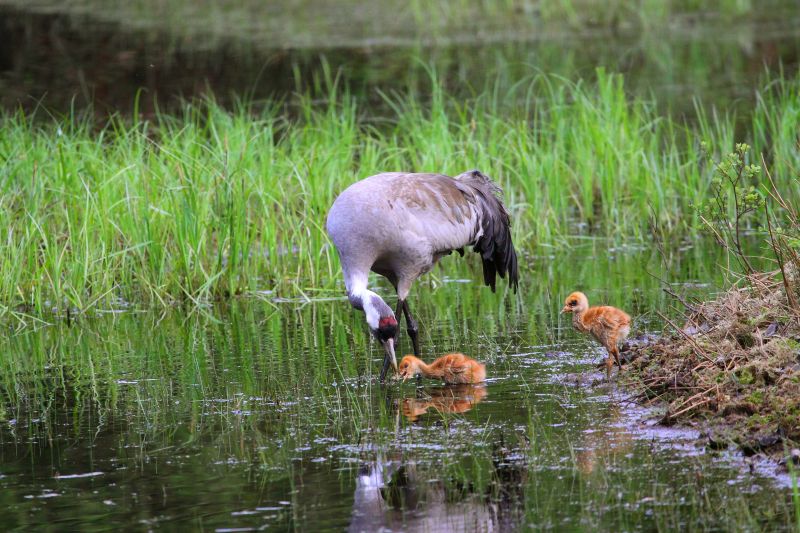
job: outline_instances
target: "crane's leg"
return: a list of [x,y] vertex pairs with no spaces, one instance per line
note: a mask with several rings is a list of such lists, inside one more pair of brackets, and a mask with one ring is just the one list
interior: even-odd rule
[[622,368],[621,359],[620,353],[618,348],[615,346],[613,354],[617,365],[620,369]]
[[[399,330],[399,326],[402,319],[403,305],[403,300],[398,299],[397,305],[395,313],[395,317],[398,322],[398,332]],[[399,340],[400,338],[399,333],[395,341],[395,352],[402,355],[402,353],[399,347],[400,344]]]
[[386,374],[390,365],[390,361],[388,353],[386,356],[385,354],[383,366],[380,375],[379,380],[382,385],[385,381]]
[[403,311],[406,319],[407,331],[412,341],[415,356],[420,357],[420,352],[418,340],[418,326],[416,321],[411,314],[410,309],[406,300],[402,300]]

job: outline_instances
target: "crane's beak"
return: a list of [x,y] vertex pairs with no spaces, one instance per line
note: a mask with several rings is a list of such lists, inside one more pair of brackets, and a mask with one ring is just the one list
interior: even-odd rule
[[397,373],[398,369],[398,365],[395,352],[394,345],[394,339],[390,338],[384,343],[384,347],[386,351],[387,356],[390,360],[391,366]]
[[397,364],[394,346],[394,338],[390,338],[385,341],[381,341],[385,350],[385,355],[384,362],[380,378],[381,381],[384,381],[386,373],[390,364],[396,373],[398,370],[398,364]]
[[564,313],[568,312],[568,309],[565,305],[565,308],[564,306],[560,312],[560,314],[564,314]]

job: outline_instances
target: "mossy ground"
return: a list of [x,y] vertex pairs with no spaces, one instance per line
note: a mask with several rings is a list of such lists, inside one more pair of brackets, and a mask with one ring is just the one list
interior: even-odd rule
[[711,449],[725,448],[734,445],[747,455],[762,453],[782,462],[800,445],[800,318],[787,302],[786,287],[796,291],[797,283],[784,285],[775,273],[749,276],[714,300],[696,305],[687,302],[688,316],[681,330],[666,334],[653,342],[634,345],[627,355],[630,361],[622,375],[624,381],[638,392],[645,404],[661,403],[667,407],[662,423],[691,425],[700,428]]

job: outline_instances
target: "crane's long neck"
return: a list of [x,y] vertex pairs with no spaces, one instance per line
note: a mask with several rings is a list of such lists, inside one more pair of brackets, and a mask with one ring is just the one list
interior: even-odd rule
[[381,317],[394,317],[394,313],[391,309],[379,295],[367,289],[367,276],[345,276],[345,283],[349,301],[354,308],[364,311],[368,325],[374,330],[378,328]]

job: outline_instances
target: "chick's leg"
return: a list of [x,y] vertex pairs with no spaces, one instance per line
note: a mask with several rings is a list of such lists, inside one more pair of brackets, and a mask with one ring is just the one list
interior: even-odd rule
[[618,345],[619,340],[618,336],[615,334],[610,337],[611,354],[612,353],[618,367],[621,369],[622,365],[621,364],[621,359],[619,350]]

